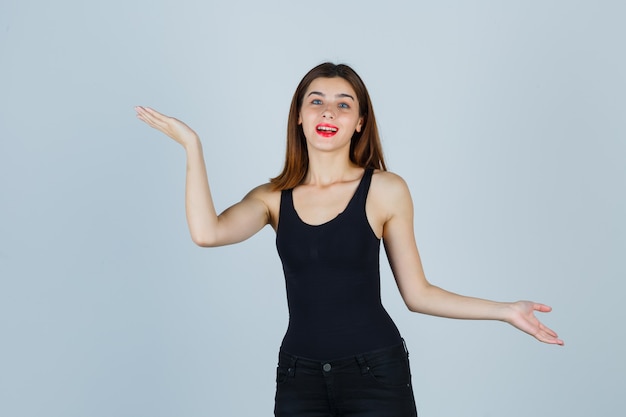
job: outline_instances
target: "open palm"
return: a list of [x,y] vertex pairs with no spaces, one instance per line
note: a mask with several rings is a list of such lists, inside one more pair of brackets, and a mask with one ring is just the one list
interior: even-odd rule
[[547,343],[554,344],[563,345],[564,343],[558,336],[556,332],[547,327],[537,319],[534,312],[550,312],[552,308],[543,304],[526,301],[518,301],[512,305],[513,313],[507,321],[515,327],[531,335],[540,341]]
[[164,115],[155,110],[148,107],[137,106],[135,108],[138,118],[150,126],[162,132],[185,147],[193,141],[197,140],[197,134],[191,128],[181,121],[175,118]]

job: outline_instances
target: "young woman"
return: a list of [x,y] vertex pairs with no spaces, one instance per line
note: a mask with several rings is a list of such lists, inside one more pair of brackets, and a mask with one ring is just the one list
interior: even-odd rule
[[213,204],[199,136],[184,123],[149,108],[136,107],[138,118],[169,136],[184,147],[187,155],[186,212],[191,238],[199,246],[212,247],[244,241],[269,223],[277,233],[277,248],[284,268],[290,317],[288,328],[280,349],[275,404],[275,416],[416,416],[416,411],[411,385],[407,350],[396,327],[381,304],[379,280],[379,247],[382,239],[401,296],[411,311],[450,318],[502,320],[546,343],[563,345],[555,332],[544,326],[535,316],[534,311],[549,312],[551,307],[528,301],[503,303],[457,295],[430,284],[425,277],[414,237],[412,198],[402,178],[386,170],[373,110],[367,90],[359,76],[349,66],[326,63],[313,68],[299,83],[292,100],[288,122],[286,161],[282,173],[271,181],[252,190],[239,202],[218,215]]

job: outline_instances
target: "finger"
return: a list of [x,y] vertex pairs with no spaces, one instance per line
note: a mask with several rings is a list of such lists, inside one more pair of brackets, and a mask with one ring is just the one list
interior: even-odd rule
[[544,343],[551,344],[555,344],[563,346],[564,344],[564,342],[560,339],[552,337],[537,337],[538,340]]
[[168,117],[149,107],[137,106],[136,106],[135,109],[137,113],[155,120],[161,119],[165,119]]
[[151,118],[149,114],[144,107],[140,106],[136,106],[135,109],[137,118],[149,124],[150,124],[151,120]]
[[148,107],[144,107],[139,106],[137,109],[138,114],[140,114],[145,118],[151,120],[155,120],[162,119],[163,115]]
[[149,125],[150,127],[157,128],[157,127],[153,118],[148,114],[144,112],[138,112],[137,114],[137,118]]
[[535,337],[539,340],[543,342],[553,344],[564,345],[563,340],[559,339],[557,333],[551,329],[541,324],[540,323],[540,328]]
[[162,117],[165,116],[165,115],[159,112],[152,108],[148,107],[143,107],[144,110],[148,113],[152,115],[157,117],[160,116]]
[[157,111],[149,107],[145,107],[145,112],[156,122],[160,123],[164,125],[167,125],[176,120],[175,118],[168,116]]
[[149,108],[138,106],[136,109],[138,118],[145,122],[149,125],[154,128],[162,131],[168,127],[168,117],[161,114]]
[[153,124],[150,119],[147,118],[145,114],[137,113],[136,117],[143,122],[154,128]]
[[564,345],[564,341],[556,337],[546,336],[548,335],[544,335],[541,337],[537,337],[537,339],[545,343],[551,344],[555,344],[563,346]]
[[536,311],[544,312],[548,312],[552,311],[552,309],[551,307],[544,304],[536,303],[533,305],[533,309]]
[[170,128],[172,128],[175,123],[176,119],[162,114],[155,111],[150,111],[149,108],[145,115],[150,119],[157,129],[164,131]]
[[556,332],[540,323],[540,330],[553,337],[557,337],[558,336]]

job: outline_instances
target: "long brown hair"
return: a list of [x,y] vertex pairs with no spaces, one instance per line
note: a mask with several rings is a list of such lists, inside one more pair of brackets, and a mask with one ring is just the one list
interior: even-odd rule
[[350,153],[350,161],[363,168],[372,168],[386,170],[379,134],[369,94],[362,80],[352,68],[344,64],[335,64],[327,62],[319,65],[308,72],[300,82],[292,98],[288,119],[286,155],[284,167],[280,175],[270,180],[274,189],[279,190],[289,189],[301,184],[307,173],[309,164],[306,140],[302,126],[298,123],[299,115],[303,102],[304,96],[310,84],[317,78],[329,78],[340,77],[344,79],[352,86],[358,99],[360,116],[364,119],[361,132],[355,132],[351,138]]

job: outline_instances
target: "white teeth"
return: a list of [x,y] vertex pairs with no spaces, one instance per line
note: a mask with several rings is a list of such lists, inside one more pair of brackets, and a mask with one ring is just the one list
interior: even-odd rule
[[336,132],[337,130],[337,128],[335,128],[324,126],[318,126],[317,129],[323,131],[329,131]]

